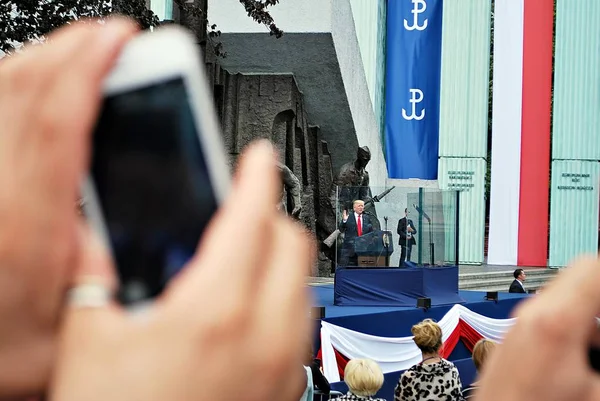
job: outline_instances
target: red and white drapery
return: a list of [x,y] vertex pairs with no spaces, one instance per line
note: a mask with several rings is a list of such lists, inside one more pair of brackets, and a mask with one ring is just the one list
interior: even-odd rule
[[[404,370],[421,361],[421,353],[411,336],[396,338],[374,336],[343,328],[323,321],[321,328],[321,354],[324,374],[330,382],[339,382],[347,359],[366,358],[376,361],[385,373]],[[501,341],[507,331],[514,323],[516,319],[492,319],[471,311],[462,305],[454,305],[438,323],[442,327],[444,345],[442,353],[442,357],[448,357],[461,339],[470,351],[479,339],[484,338],[496,341]]]
[[495,0],[494,12],[493,116],[492,121],[491,186],[490,202],[488,264],[528,266],[547,266],[548,220],[550,162],[553,30],[554,0]]

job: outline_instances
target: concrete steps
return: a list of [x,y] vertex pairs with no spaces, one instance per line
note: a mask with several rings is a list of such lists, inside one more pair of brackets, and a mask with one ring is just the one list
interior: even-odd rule
[[[503,271],[474,272],[472,273],[468,272],[468,268],[461,268],[461,272],[459,276],[459,289],[463,290],[482,291],[498,291],[507,292],[511,283],[514,279],[513,274],[514,269]],[[541,288],[559,272],[555,269],[541,269],[525,269],[526,275],[525,288],[528,290]]]

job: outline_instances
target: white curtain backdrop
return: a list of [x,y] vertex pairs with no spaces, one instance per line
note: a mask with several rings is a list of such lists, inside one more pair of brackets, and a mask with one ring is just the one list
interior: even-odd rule
[[521,136],[522,108],[523,39],[524,15],[524,0],[496,0],[494,11],[494,56],[492,142],[491,189],[489,229],[488,264],[507,265],[517,265],[519,218]]

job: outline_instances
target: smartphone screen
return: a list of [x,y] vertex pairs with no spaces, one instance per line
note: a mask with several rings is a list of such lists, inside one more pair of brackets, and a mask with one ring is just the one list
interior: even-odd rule
[[178,78],[105,98],[93,139],[93,150],[91,172],[119,275],[121,285],[118,295],[120,302],[127,304],[155,297],[162,291],[170,279],[180,271],[193,255],[207,225],[217,208],[217,200],[214,193],[201,140],[193,116],[183,79]]
[[588,356],[590,364],[590,365],[594,371],[600,373],[600,349],[596,347],[591,347],[588,352]]

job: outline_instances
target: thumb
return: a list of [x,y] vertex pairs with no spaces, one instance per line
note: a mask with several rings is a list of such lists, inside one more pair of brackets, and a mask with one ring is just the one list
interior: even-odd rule
[[103,321],[98,317],[107,314],[111,315],[120,308],[113,302],[112,297],[117,287],[117,280],[110,255],[105,246],[96,233],[88,225],[82,224],[79,229],[80,239],[80,252],[79,263],[71,280],[71,289],[67,297],[67,306],[64,330],[66,337],[78,337],[92,329],[96,321]]
[[62,329],[62,351],[69,355],[72,347],[83,347],[87,341],[93,341],[90,333],[100,333],[107,320],[121,317],[120,309],[112,299],[114,293],[117,286],[117,280],[110,255],[103,243],[95,232],[88,225],[82,224],[79,229],[81,249],[79,264],[71,281],[71,289],[68,293],[66,311]]
[[97,235],[88,226],[81,224],[80,229],[80,251],[79,264],[71,281],[71,289],[67,296],[67,305],[61,329],[57,359],[54,368],[50,399],[55,400],[73,399],[73,394],[84,392],[80,383],[89,383],[89,377],[106,375],[105,355],[106,349],[112,347],[116,339],[120,338],[124,324],[124,315],[118,305],[113,302],[111,297],[117,285],[117,281],[108,251]]

